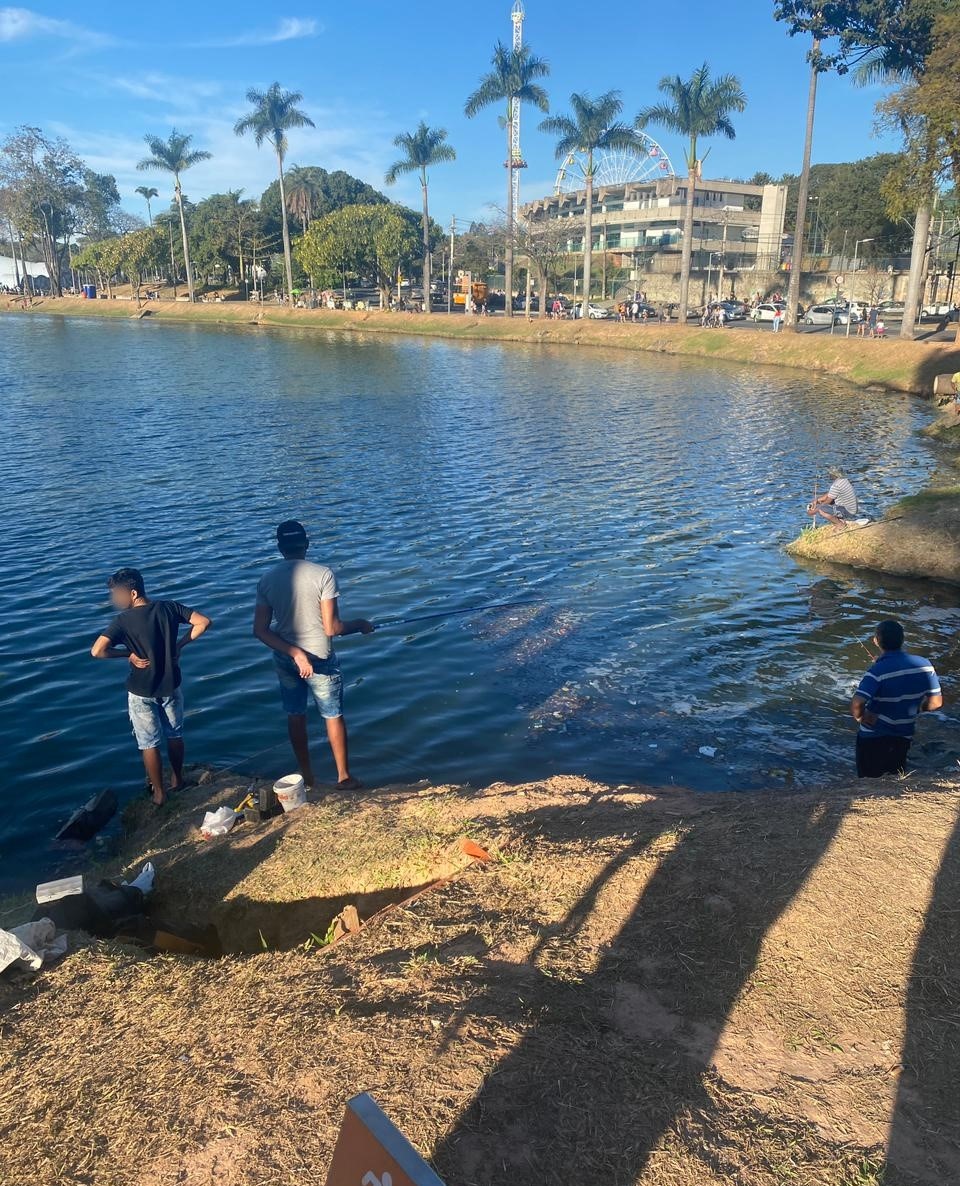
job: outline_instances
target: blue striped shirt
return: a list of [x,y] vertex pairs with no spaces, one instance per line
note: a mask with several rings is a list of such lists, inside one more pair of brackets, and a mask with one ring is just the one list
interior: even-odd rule
[[887,736],[912,737],[922,701],[929,695],[939,695],[942,691],[934,668],[928,660],[902,651],[885,652],[862,678],[856,693],[867,701],[866,709],[877,716],[877,723],[872,726],[860,725],[860,733],[865,736]]

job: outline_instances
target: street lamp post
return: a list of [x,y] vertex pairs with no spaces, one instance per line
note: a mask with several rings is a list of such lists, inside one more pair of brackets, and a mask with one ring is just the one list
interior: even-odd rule
[[858,257],[859,247],[863,244],[874,242],[875,238],[864,238],[856,241],[855,246],[854,262],[853,266],[854,278],[851,282],[851,299],[848,303],[848,316],[845,336],[849,339],[853,310],[853,302],[852,298],[855,294],[854,288],[856,281],[856,276],[858,265]]
[[[708,256],[708,264],[706,290],[704,304],[708,304],[710,299],[710,287],[712,274],[713,260],[716,258],[719,262],[722,258],[721,254],[716,252],[710,252]],[[720,296],[718,285],[718,300]]]

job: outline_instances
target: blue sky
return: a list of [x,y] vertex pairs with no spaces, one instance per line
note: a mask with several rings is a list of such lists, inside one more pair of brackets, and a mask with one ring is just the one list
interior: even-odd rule
[[[241,0],[141,5],[89,0],[84,4],[51,3],[29,8],[0,7],[0,72],[4,85],[0,133],[27,122],[64,136],[95,169],[116,174],[126,207],[143,213],[135,187],[152,179],[135,171],[147,131],[165,135],[175,125],[215,155],[185,178],[185,192],[194,200],[216,191],[241,187],[255,197],[275,175],[270,152],[232,134],[233,123],[245,111],[244,91],[277,81],[304,94],[303,105],[317,127],[291,135],[289,162],[345,169],[384,190],[383,172],[395,157],[392,137],[424,120],[447,129],[459,160],[436,169],[431,177],[432,213],[443,221],[491,218],[490,203],[504,205],[504,138],[493,110],[467,121],[462,101],[486,69],[496,39],[510,40],[510,0],[429,4],[419,0],[267,6]],[[679,5],[584,4],[582,0],[526,0],[525,40],[552,66],[547,84],[553,111],[565,111],[570,91],[621,89],[627,116],[656,99],[656,83],[665,74],[687,74],[706,58],[715,72],[733,71],[743,83],[750,105],[736,120],[738,139],[713,141],[706,176],[747,176],[761,168],[775,174],[799,170],[808,77],[802,40],[789,38],[772,17],[773,0],[689,0]],[[831,75],[821,80],[814,162],[843,161],[896,146],[873,137],[873,107],[881,92]],[[535,129],[540,116],[525,110],[523,149],[530,166],[522,178],[524,199],[551,192],[556,169],[551,142]],[[418,207],[418,186],[407,180],[388,193]],[[677,139],[654,132],[679,167],[683,152]],[[585,12],[593,21],[590,37],[582,36]]]

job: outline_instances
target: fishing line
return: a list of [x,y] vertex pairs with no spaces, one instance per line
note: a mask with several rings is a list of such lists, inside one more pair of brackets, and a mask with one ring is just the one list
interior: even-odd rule
[[546,605],[545,599],[534,599],[490,604],[446,610],[428,614],[398,619],[390,619],[374,624],[374,630],[379,630],[390,627],[471,614],[523,606]]

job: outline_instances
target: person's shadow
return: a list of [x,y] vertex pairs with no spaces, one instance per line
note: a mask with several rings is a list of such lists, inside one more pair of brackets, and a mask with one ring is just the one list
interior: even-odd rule
[[[436,1149],[433,1157],[444,1180],[476,1186],[507,1182],[519,1186],[558,1182],[587,1186],[633,1186],[677,1123],[699,1128],[703,1172],[724,1175],[724,1114],[716,1102],[714,1059],[725,1023],[754,971],[765,935],[794,899],[832,841],[848,807],[849,797],[817,796],[777,817],[767,801],[742,804],[721,823],[722,806],[683,822],[677,831],[645,831],[644,812],[615,801],[599,802],[589,809],[548,808],[511,821],[535,834],[576,836],[577,842],[618,840],[617,851],[559,924],[544,931],[525,963],[527,982],[488,989],[497,1000],[471,1001],[469,1013],[508,1003],[504,1025],[525,1030],[525,1037],[503,1058]],[[621,901],[640,893],[625,922],[599,947],[602,956],[587,975],[579,975],[578,934],[584,928],[594,951],[610,897]],[[542,974],[535,962],[546,945],[570,958],[569,975]],[[743,849],[744,836],[765,838],[762,850]],[[634,843],[623,844],[624,833],[636,835]]]
[[887,1150],[886,1186],[918,1182],[960,1182],[960,819],[959,815],[944,852],[916,949],[906,993],[906,1020],[899,1082]]

